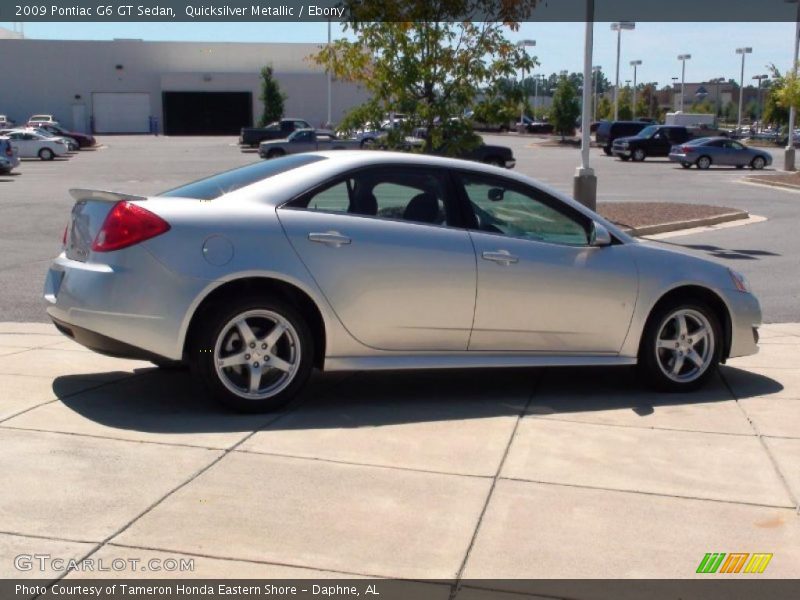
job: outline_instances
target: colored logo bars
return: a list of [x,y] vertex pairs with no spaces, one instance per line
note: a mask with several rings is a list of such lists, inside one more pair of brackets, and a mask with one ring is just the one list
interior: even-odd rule
[[771,553],[732,553],[728,554],[724,553],[706,553],[696,570],[697,573],[708,574],[726,574],[747,573],[752,574],[759,573],[763,573],[774,555]]

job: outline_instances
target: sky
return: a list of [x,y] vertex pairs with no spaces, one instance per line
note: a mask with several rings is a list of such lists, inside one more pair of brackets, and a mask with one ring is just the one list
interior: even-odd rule
[[[635,30],[623,32],[620,73],[620,82],[634,78],[630,60],[642,60],[643,64],[638,68],[638,81],[665,85],[681,75],[681,63],[677,59],[678,54],[692,54],[692,59],[686,62],[686,82],[698,82],[720,77],[740,79],[741,57],[735,53],[737,47],[748,46],[753,48],[753,53],[746,56],[745,85],[752,84],[752,75],[769,74],[768,64],[774,64],[783,71],[791,67],[795,25],[791,23],[657,23],[639,22]],[[139,38],[147,40],[189,41],[292,42],[324,42],[327,38],[327,24],[323,22],[305,23],[105,23],[25,23],[25,35],[29,38],[62,39],[88,39]],[[546,75],[563,70],[582,71],[584,23],[523,23],[518,32],[508,32],[509,40],[534,39],[538,44],[528,52],[538,58],[541,65],[537,71]],[[612,84],[615,77],[617,32],[612,32],[608,23],[596,23],[594,30],[594,65],[600,65]],[[334,25],[334,38],[343,35]],[[0,23],[2,27],[11,28],[12,23]]]

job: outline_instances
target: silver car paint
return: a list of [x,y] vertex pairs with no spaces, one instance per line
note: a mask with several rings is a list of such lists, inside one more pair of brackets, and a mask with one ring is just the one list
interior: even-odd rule
[[[652,306],[668,291],[685,284],[701,285],[716,292],[732,312],[731,357],[756,352],[751,328],[760,324],[760,310],[754,296],[735,290],[725,266],[634,239],[573,200],[529,178],[494,167],[452,159],[403,154],[337,151],[319,154],[328,158],[275,176],[210,201],[152,197],[139,202],[171,224],[170,232],[121,251],[99,254],[90,252],[85,262],[62,255],[53,262],[44,291],[51,316],[171,359],[182,358],[185,337],[195,311],[206,296],[227,282],[250,277],[271,277],[291,284],[305,292],[319,308],[326,330],[325,369],[439,368],[461,366],[510,366],[560,364],[633,364],[643,328]],[[523,264],[522,268],[556,275],[559,294],[536,294],[536,283],[513,277],[504,278],[507,294],[534,294],[505,303],[500,293],[485,306],[507,315],[507,320],[482,328],[506,332],[493,343],[490,332],[479,333],[468,351],[464,343],[468,306],[476,298],[463,254],[464,230],[355,216],[335,215],[352,240],[368,240],[369,251],[356,253],[356,242],[343,253],[334,247],[328,255],[354,259],[339,266],[333,275],[316,270],[308,252],[298,249],[304,231],[327,226],[331,215],[277,208],[299,194],[355,167],[384,164],[426,165],[489,173],[542,189],[607,227],[624,245],[551,251],[551,256],[589,279],[572,281],[547,265]],[[229,241],[233,254],[224,264],[205,258],[203,249],[211,236]],[[388,244],[380,249],[392,267],[368,265],[379,231]],[[537,243],[500,237],[493,246],[520,247]],[[424,261],[435,260],[448,271],[437,277]],[[449,254],[440,255],[434,242],[440,235]],[[423,249],[413,242],[420,230],[426,230]],[[482,234],[471,232],[468,238],[483,244]],[[473,257],[472,269],[487,269]],[[342,278],[329,291],[331,277]],[[523,334],[513,334],[515,321]],[[321,262],[336,262],[322,255]]]

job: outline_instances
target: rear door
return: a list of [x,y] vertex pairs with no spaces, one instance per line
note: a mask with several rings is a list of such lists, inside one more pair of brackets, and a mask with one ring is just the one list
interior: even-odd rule
[[473,319],[476,284],[475,254],[467,230],[458,227],[459,212],[447,174],[440,169],[383,166],[355,171],[332,181],[279,209],[278,215],[292,245],[351,335],[366,346],[384,350],[466,350]]

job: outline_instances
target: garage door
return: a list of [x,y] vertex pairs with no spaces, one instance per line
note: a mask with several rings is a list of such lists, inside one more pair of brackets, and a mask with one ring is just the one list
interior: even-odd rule
[[151,112],[150,103],[150,93],[93,93],[93,109],[94,129],[96,133],[149,133]]

